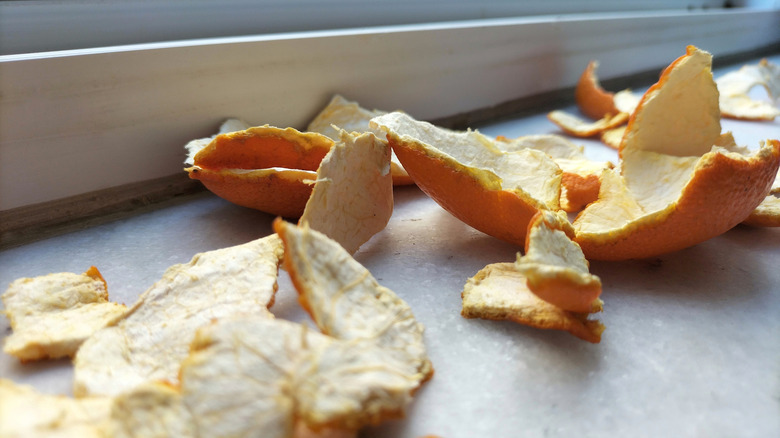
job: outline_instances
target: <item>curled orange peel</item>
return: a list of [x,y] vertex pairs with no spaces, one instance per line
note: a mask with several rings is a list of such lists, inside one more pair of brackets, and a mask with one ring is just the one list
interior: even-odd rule
[[604,172],[598,201],[591,204],[577,216],[573,224],[578,242],[588,259],[618,260],[649,257],[689,247],[725,232],[747,218],[768,194],[780,164],[780,141],[767,139],[756,152],[737,147],[729,134],[721,135],[717,91],[711,73],[711,55],[689,45],[686,54],[667,67],[658,82],[650,88],[631,117],[620,148],[621,174],[610,171]]
[[457,132],[439,128],[426,122],[417,121],[405,114],[394,112],[372,119],[372,125],[386,132],[389,143],[415,183],[442,207],[459,219],[480,231],[506,241],[520,245],[524,245],[528,222],[538,210],[559,209],[561,170],[548,155],[538,150],[528,149],[506,152],[495,141],[475,131]]
[[218,135],[209,144],[193,156],[193,166],[186,169],[191,178],[200,180],[211,192],[233,203],[284,217],[300,217],[311,192],[309,181],[315,178],[318,166],[333,145],[334,141],[323,135],[315,133],[303,133],[291,128],[282,129],[266,125]]

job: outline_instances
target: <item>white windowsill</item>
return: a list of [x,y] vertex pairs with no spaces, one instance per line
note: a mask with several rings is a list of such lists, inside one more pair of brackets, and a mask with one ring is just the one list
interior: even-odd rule
[[252,123],[303,127],[334,93],[340,93],[368,107],[405,110],[418,118],[430,120],[496,106],[513,100],[572,86],[589,59],[601,60],[600,78],[607,79],[660,68],[682,53],[687,44],[697,45],[718,57],[777,45],[780,40],[780,9],[682,12],[623,13],[474,21],[173,42],[0,57],[0,212],[100,190],[181,173],[184,144],[190,139],[212,134],[224,117],[240,117]]

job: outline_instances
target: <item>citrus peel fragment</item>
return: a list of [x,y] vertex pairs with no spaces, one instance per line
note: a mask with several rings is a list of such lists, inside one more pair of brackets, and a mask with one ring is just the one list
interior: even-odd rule
[[547,118],[568,134],[577,137],[591,137],[626,123],[629,117],[626,113],[609,114],[595,121],[587,121],[579,117],[560,110],[556,110],[548,113]]
[[581,313],[591,313],[601,310],[601,302],[598,298],[601,293],[601,282],[599,278],[589,273],[589,266],[579,246],[571,240],[574,236],[574,231],[564,213],[541,212],[531,221],[524,255],[517,257],[516,266],[519,272],[527,278],[528,288],[535,294],[544,300],[564,310]]
[[[780,109],[777,105],[780,95],[780,67],[763,58],[758,64],[742,66],[739,70],[728,73],[716,79],[719,92],[719,102],[721,114],[725,117],[748,120],[773,120],[780,115]],[[770,101],[765,101],[754,99],[749,96],[750,90],[759,86],[763,87],[768,95]]]
[[[387,113],[379,110],[369,110],[362,107],[356,102],[348,100],[339,95],[334,95],[326,107],[321,110],[309,124],[307,128],[307,132],[317,132],[327,136],[336,141],[340,140],[340,130],[359,133],[369,132],[377,135],[384,142],[384,135],[370,126],[370,119]],[[396,156],[392,153],[390,168],[394,185],[409,185],[414,183]]]
[[593,119],[598,120],[610,115],[614,115],[619,112],[616,107],[614,101],[614,94],[603,89],[599,82],[596,72],[598,65],[598,61],[590,61],[581,75],[575,88],[575,100],[580,110],[587,116]]
[[276,234],[244,244],[194,255],[190,263],[169,267],[161,279],[140,296],[135,305],[121,318],[92,335],[80,348],[74,360],[74,394],[80,396],[93,394],[114,395],[149,381],[177,382],[180,363],[187,355],[196,330],[213,319],[243,315],[250,315],[261,318],[273,318],[268,308],[273,302],[276,286],[277,271],[282,253],[280,240]]
[[528,222],[539,209],[559,209],[561,170],[547,154],[534,149],[525,149],[509,152],[501,150],[497,142],[475,131],[457,132],[436,127],[426,122],[417,121],[402,113],[391,113],[372,119],[372,124],[386,132],[389,143],[418,187],[447,211],[474,228],[497,238],[520,245],[524,244]]
[[350,254],[354,254],[359,247],[387,225],[393,210],[393,184],[390,169],[390,149],[386,142],[378,140],[372,133],[357,134],[340,131],[341,136],[320,164],[311,195],[300,218],[300,223],[305,223],[340,243]]
[[306,182],[314,177],[318,166],[333,145],[333,141],[326,136],[316,133],[303,133],[291,128],[282,129],[266,125],[218,135],[205,147],[195,154],[192,167],[185,169],[193,179],[198,179],[211,191],[222,198],[239,205],[286,217],[300,217],[311,192],[311,186]]
[[91,267],[85,274],[65,273],[50,274],[33,278],[21,278],[13,282],[2,296],[5,313],[14,332],[5,339],[4,351],[24,361],[38,360],[47,358],[72,357],[87,338],[126,312],[126,307],[120,304],[109,302],[105,281],[97,268]]
[[769,194],[759,205],[742,223],[748,225],[758,227],[780,227],[780,197]]
[[528,288],[526,278],[516,268],[515,263],[497,263],[486,266],[467,282],[462,293],[462,316],[469,318],[478,318],[494,320],[508,320],[540,329],[564,330],[579,338],[592,343],[599,343],[604,327],[599,321],[587,319],[587,314],[580,314],[566,311],[541,299]]

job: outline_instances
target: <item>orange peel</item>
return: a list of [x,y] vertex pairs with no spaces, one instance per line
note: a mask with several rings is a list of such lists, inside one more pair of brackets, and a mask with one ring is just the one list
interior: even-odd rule
[[311,192],[311,186],[308,181],[314,179],[318,166],[333,145],[333,140],[319,133],[303,133],[291,128],[283,129],[266,125],[219,135],[193,156],[193,166],[186,169],[191,179],[198,179],[211,191],[222,198],[239,205],[286,217],[300,217]]
[[600,84],[596,72],[598,65],[598,61],[591,60],[581,75],[575,88],[575,100],[581,112],[592,119],[598,120],[610,115],[614,115],[619,112],[614,103],[614,93],[604,90]]
[[[719,104],[721,113],[723,117],[747,120],[773,120],[780,115],[780,108],[777,107],[777,103],[780,98],[780,67],[763,58],[758,64],[744,65],[739,70],[728,73],[716,79],[716,83],[719,91]],[[751,98],[748,93],[752,88],[762,86],[766,91],[770,101],[764,101]]]
[[393,183],[390,168],[390,149],[387,143],[378,139],[371,133],[350,133],[341,130],[340,139],[332,148],[320,164],[312,192],[299,222],[305,223],[340,243],[352,255],[375,234],[385,228],[392,214],[393,208]]
[[614,128],[603,131],[600,136],[601,141],[606,145],[613,149],[618,150],[620,149],[620,145],[622,142],[623,137],[626,131],[626,125],[622,125]]
[[577,240],[588,259],[618,260],[649,257],[689,247],[725,232],[745,219],[766,197],[780,165],[780,141],[767,139],[756,152],[735,146],[730,135],[721,135],[717,91],[710,71],[711,55],[690,45],[686,53],[665,69],[659,81],[647,91],[630,120],[620,148],[622,176],[609,170],[603,173],[599,199],[580,213],[573,223]]
[[574,231],[564,212],[553,213],[548,211],[538,213],[529,225],[529,231],[525,249],[525,255],[518,256],[516,263],[517,270],[527,278],[528,288],[542,299],[564,310],[581,313],[590,313],[602,310],[602,304],[598,297],[601,293],[601,282],[599,278],[589,273],[589,265],[578,244],[571,240],[574,236]]
[[1,297],[5,308],[4,314],[8,317],[13,333],[5,339],[4,351],[24,361],[36,360],[49,358],[72,357],[87,338],[124,314],[127,310],[124,305],[108,301],[108,294],[105,281],[97,268],[91,267],[85,274],[65,273],[50,274],[33,278],[22,278],[15,280]]
[[540,329],[564,330],[579,338],[592,343],[600,342],[604,327],[600,321],[587,319],[587,314],[569,312],[541,299],[528,288],[526,278],[516,268],[515,263],[496,263],[485,267],[467,281],[462,294],[462,316],[466,318],[477,318],[495,320],[508,320]]
[[476,131],[458,132],[443,129],[426,122],[416,121],[404,113],[394,112],[372,119],[372,125],[386,132],[389,143],[417,185],[430,197],[451,214],[478,230],[503,240],[520,245],[524,245],[528,221],[541,209],[557,210],[559,206],[561,170],[547,154],[533,149],[525,149],[509,152],[502,151],[497,142]]
[[602,170],[615,167],[612,163],[589,160],[584,154],[584,147],[576,145],[566,138],[558,135],[547,134],[545,135],[529,135],[510,140],[504,137],[497,137],[499,148],[506,151],[514,151],[526,148],[536,149],[549,155],[562,170],[560,206],[564,211],[573,213],[581,210],[584,206],[597,199],[600,185],[600,177]]
[[579,117],[560,110],[556,110],[548,113],[547,118],[568,134],[577,137],[591,137],[599,134],[604,131],[608,130],[623,124],[627,121],[629,116],[625,113],[607,114],[604,117],[593,122],[585,120]]
[[[307,128],[307,132],[317,132],[327,136],[336,141],[340,140],[340,129],[349,132],[363,133],[368,132],[373,133],[384,141],[384,135],[370,126],[370,120],[374,117],[380,116],[387,113],[379,110],[371,110],[361,107],[357,102],[348,100],[339,95],[334,95],[326,107],[321,110],[309,124]],[[414,183],[395,155],[391,153],[391,163],[390,168],[394,185],[410,185]]]
[[746,225],[758,227],[780,227],[780,199],[777,195],[769,194],[759,205],[742,223]]

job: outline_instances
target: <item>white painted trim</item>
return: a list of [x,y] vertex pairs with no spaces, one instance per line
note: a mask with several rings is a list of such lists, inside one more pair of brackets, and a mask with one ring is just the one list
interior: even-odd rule
[[27,0],[23,1],[0,1],[0,55],[191,39],[362,27],[555,14],[592,13],[662,10],[666,9],[693,10],[721,8],[726,0],[556,0],[534,1],[500,0],[215,0]]
[[222,119],[233,115],[258,124],[303,127],[336,91],[367,106],[388,110],[403,109],[420,119],[433,119],[487,107],[531,95],[573,85],[589,58],[601,60],[600,77],[605,79],[660,68],[683,53],[688,43],[722,56],[780,43],[780,10],[724,12],[612,14],[550,18],[502,19],[344,31],[330,31],[223,39],[0,57],[0,211],[170,175],[181,171],[186,140],[214,133]]

